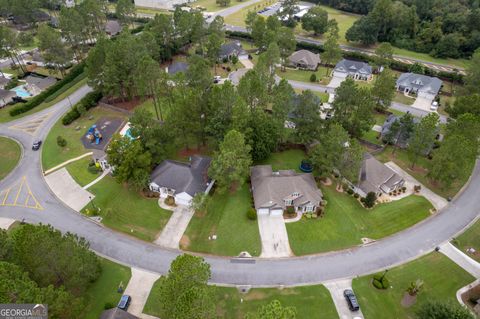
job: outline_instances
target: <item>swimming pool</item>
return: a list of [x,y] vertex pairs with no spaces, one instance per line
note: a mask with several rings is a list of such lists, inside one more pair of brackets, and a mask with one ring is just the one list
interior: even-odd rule
[[132,140],[135,139],[131,134],[131,128],[128,128],[126,132],[125,131],[125,136],[126,136],[130,139]]
[[31,94],[27,91],[23,85],[21,85],[11,89],[11,91],[14,91],[17,95],[18,96],[22,98],[26,98],[31,97]]

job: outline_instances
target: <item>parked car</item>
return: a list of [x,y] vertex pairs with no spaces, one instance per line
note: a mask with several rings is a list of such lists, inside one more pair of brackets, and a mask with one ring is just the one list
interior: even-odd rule
[[430,109],[430,110],[435,111],[437,111],[439,105],[437,101],[435,101],[431,104]]
[[118,308],[124,310],[125,312],[128,308],[131,301],[131,297],[128,295],[123,295],[120,300],[117,306]]
[[356,297],[353,291],[349,289],[348,289],[344,291],[344,296],[346,300],[351,311],[358,311],[360,308]]
[[42,142],[41,140],[38,140],[34,141],[34,142],[32,146],[32,150],[35,151],[39,150],[40,146],[41,146]]

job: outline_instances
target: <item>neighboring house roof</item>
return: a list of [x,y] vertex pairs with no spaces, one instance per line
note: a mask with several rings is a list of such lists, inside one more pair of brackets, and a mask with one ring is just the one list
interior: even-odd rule
[[30,53],[32,61],[35,61],[44,63],[45,61],[45,60],[38,50],[34,50],[31,54]]
[[105,26],[105,32],[108,34],[113,36],[119,33],[120,33],[121,29],[122,29],[121,26],[118,21],[114,20],[108,20]]
[[103,311],[100,317],[100,319],[139,319],[139,318],[123,310],[116,307],[114,308]]
[[46,89],[56,83],[57,80],[53,77],[41,77],[30,75],[22,79],[29,85],[34,85],[39,89],[42,91]]
[[374,157],[371,154],[365,153],[359,175],[359,182],[357,186],[359,188],[366,193],[372,192],[377,193],[382,190],[382,186],[385,185],[389,188],[403,180],[403,178],[396,173],[391,169],[379,161]]
[[398,86],[414,89],[416,91],[423,92],[435,95],[437,95],[442,85],[442,81],[438,78],[429,76],[412,73],[402,73],[395,84]]
[[283,170],[273,173],[271,165],[259,165],[251,167],[251,181],[255,207],[256,209],[263,208],[268,208],[272,209],[276,208],[285,209],[285,199],[288,199],[294,193],[299,193],[300,197],[291,198],[295,207],[309,205],[318,205],[322,200],[322,193],[318,188],[312,174],[306,173],[298,173],[293,170]]
[[208,170],[212,158],[193,155],[189,163],[185,163],[171,160],[165,160],[155,168],[150,177],[151,181],[161,187],[166,187],[175,190],[176,194],[184,192],[193,197],[196,193],[203,192],[207,189],[209,179],[208,178]]
[[299,50],[290,55],[288,59],[293,64],[298,64],[307,65],[313,68],[317,67],[320,62],[321,62],[319,54],[315,54],[307,50]]
[[174,62],[168,66],[167,69],[168,74],[172,74],[171,75],[181,72],[186,72],[188,68],[188,63],[184,62]]
[[16,97],[16,93],[13,91],[6,90],[2,89],[0,89],[0,100],[5,100],[7,101],[15,97]]
[[233,41],[228,43],[224,44],[220,47],[219,57],[221,58],[228,57],[234,55],[240,55],[243,51],[241,43],[238,41]]
[[[400,117],[393,114],[390,114],[385,120],[385,121],[382,126],[382,128],[381,135],[383,139],[390,131],[390,129],[394,122],[400,120]],[[409,136],[405,134],[404,134],[397,136],[397,142],[396,144],[401,147],[406,147],[408,142]],[[413,123],[416,124],[420,122],[420,119],[416,117],[413,117]]]
[[367,63],[359,61],[356,61],[344,59],[342,60],[336,64],[334,71],[338,72],[347,73],[358,73],[366,75],[371,75],[372,73],[372,67]]
[[0,87],[4,87],[6,85],[10,82],[10,79],[6,78],[7,77],[0,76]]

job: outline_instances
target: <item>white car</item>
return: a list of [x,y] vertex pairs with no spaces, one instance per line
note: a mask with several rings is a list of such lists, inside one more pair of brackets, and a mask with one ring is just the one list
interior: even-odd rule
[[435,101],[431,104],[430,109],[430,110],[435,111],[437,111],[439,106],[438,104],[439,103]]

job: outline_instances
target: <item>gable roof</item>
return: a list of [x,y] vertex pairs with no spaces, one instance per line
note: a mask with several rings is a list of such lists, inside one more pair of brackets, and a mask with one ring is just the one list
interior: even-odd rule
[[293,170],[283,170],[273,173],[271,165],[259,165],[251,167],[251,181],[255,207],[256,209],[263,208],[277,208],[284,209],[286,208],[284,200],[294,193],[299,193],[300,197],[293,198],[293,206],[303,206],[308,204],[317,205],[322,201],[322,192],[318,188],[312,174],[308,173],[298,173]]
[[209,180],[207,174],[212,158],[195,155],[191,157],[190,163],[186,163],[170,160],[166,160],[156,167],[152,173],[151,172],[150,180],[161,187],[166,187],[175,190],[176,194],[184,192],[193,197],[196,193],[203,192],[207,189],[207,185]]
[[289,60],[291,63],[298,64],[302,64],[310,66],[315,67],[321,62],[319,54],[315,54],[307,50],[300,50],[293,53],[293,54],[289,56]]
[[379,161],[369,153],[365,153],[359,175],[359,182],[357,186],[366,193],[373,192],[377,193],[382,190],[381,188],[384,184],[390,187],[394,185],[404,179],[396,173],[391,169]]
[[368,75],[372,74],[372,68],[369,64],[364,62],[351,60],[344,59],[342,60],[336,64],[334,71],[345,73],[359,73]]
[[16,93],[13,91],[6,90],[2,89],[0,89],[0,99],[3,100],[8,100],[13,98],[16,97]]
[[120,33],[121,29],[122,29],[121,26],[118,21],[114,20],[109,20],[105,25],[105,32],[108,34],[113,36],[119,33]]
[[438,78],[429,76],[412,73],[402,73],[396,82],[397,86],[408,87],[412,88],[421,92],[424,92],[432,94],[437,95],[442,85],[442,81]]
[[233,55],[238,55],[243,51],[241,43],[238,41],[234,41],[227,43],[223,44],[220,48],[219,57],[227,57]]
[[57,80],[53,77],[41,77],[30,75],[22,79],[24,80],[30,85],[34,85],[40,89],[40,90],[44,90],[49,87],[56,83]]
[[172,74],[171,75],[181,72],[186,72],[188,68],[188,63],[184,62],[174,62],[168,66],[167,69],[168,74]]
[[3,76],[0,76],[0,86],[3,86],[9,83],[10,81],[11,80]]
[[123,310],[116,307],[103,311],[100,317],[100,319],[137,319],[139,318]]

